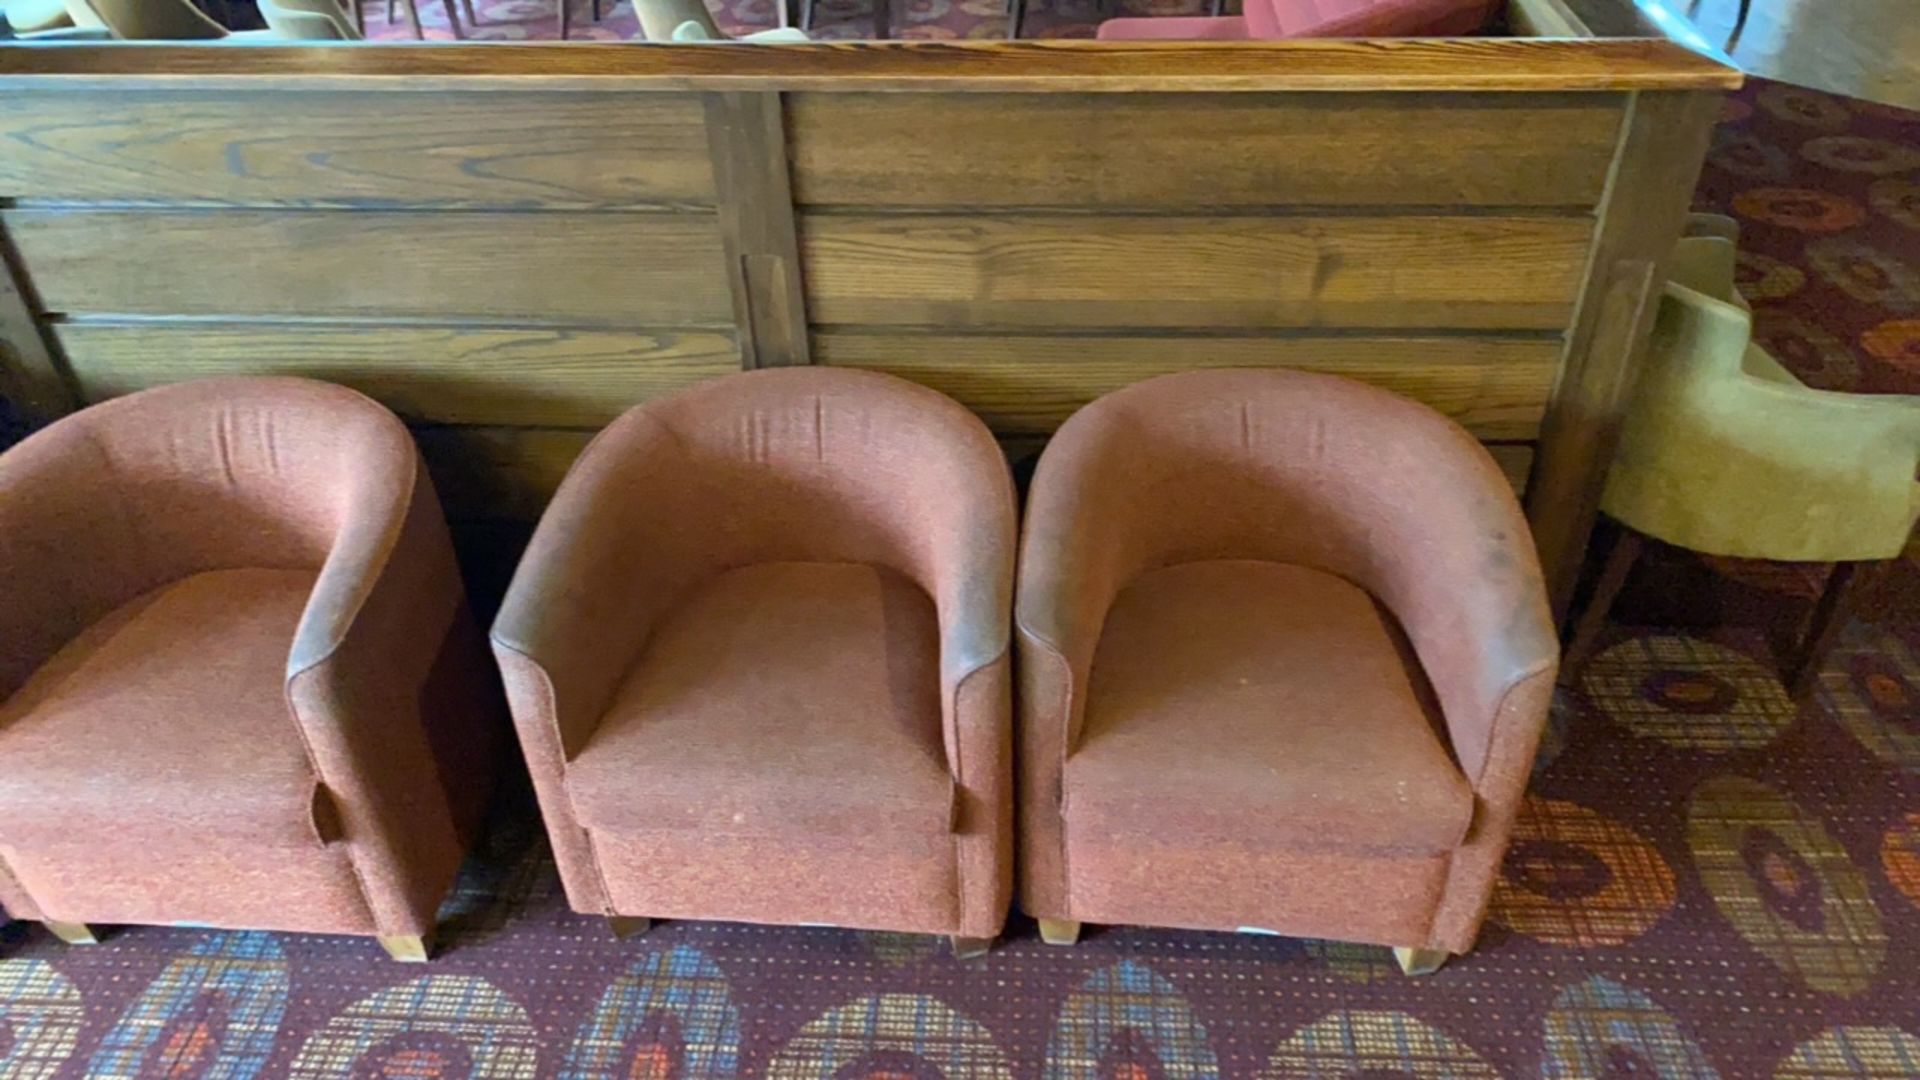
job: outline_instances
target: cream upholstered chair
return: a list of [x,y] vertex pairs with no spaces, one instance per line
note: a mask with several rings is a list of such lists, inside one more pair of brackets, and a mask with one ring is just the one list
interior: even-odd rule
[[1864,395],[1809,389],[1752,340],[1753,314],[1735,285],[1737,223],[1724,217],[1698,214],[1675,249],[1643,375],[1625,422],[1601,502],[1601,511],[1625,528],[1607,557],[1568,650],[1569,675],[1587,657],[1647,538],[1697,552],[1730,557],[1835,564],[1802,645],[1786,665],[1785,680],[1797,696],[1809,690],[1861,591],[1888,564],[1901,556],[1920,517],[1920,396]]
[[311,41],[338,40],[361,40],[364,35],[334,0],[256,0],[257,6],[273,37],[280,39]]
[[4,0],[0,5],[0,12],[17,35],[27,36],[74,27],[74,23],[68,12],[65,0]]
[[702,0],[635,0],[635,7],[645,38],[650,41],[694,42],[735,40],[767,44],[805,42],[810,39],[804,31],[785,27],[751,33],[735,39],[721,30]]
[[78,26],[105,26],[116,39],[132,41],[153,40],[216,40],[231,37],[232,33],[202,12],[188,0],[68,0],[69,11]]

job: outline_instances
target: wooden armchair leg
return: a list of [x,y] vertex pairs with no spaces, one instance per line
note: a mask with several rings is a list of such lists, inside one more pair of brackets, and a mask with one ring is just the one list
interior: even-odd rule
[[1596,642],[1606,627],[1611,609],[1644,551],[1645,537],[1622,524],[1618,537],[1608,552],[1590,601],[1578,618],[1564,654],[1561,670],[1561,683],[1572,686],[1589,659]]
[[1802,645],[1785,674],[1790,696],[1797,702],[1804,701],[1816,688],[1825,659],[1836,645],[1862,599],[1882,577],[1884,572],[1895,560],[1878,562],[1847,562],[1835,564],[1816,604]]
[[454,0],[442,0],[452,37],[456,40],[464,40],[465,35],[461,26],[459,14]]
[[645,934],[651,928],[651,919],[643,917],[608,916],[607,923],[616,938],[621,940]]
[[419,40],[425,40],[424,29],[418,9],[416,0],[402,0],[414,37]]
[[1449,958],[1450,954],[1446,950],[1430,949],[1402,948],[1397,947],[1393,950],[1396,961],[1407,976],[1420,976],[1432,974],[1440,969]]
[[970,937],[955,935],[950,938],[953,956],[957,960],[969,960],[985,957],[991,948],[994,939],[983,937]]
[[48,920],[43,922],[43,926],[58,939],[69,945],[93,945],[99,943],[99,937],[92,927],[84,923]]
[[1038,923],[1041,938],[1046,944],[1058,946],[1070,946],[1076,943],[1081,932],[1082,926],[1081,922],[1074,920],[1061,920],[1039,919]]
[[377,941],[394,961],[402,963],[426,963],[431,959],[432,943],[430,936],[406,936],[380,936]]

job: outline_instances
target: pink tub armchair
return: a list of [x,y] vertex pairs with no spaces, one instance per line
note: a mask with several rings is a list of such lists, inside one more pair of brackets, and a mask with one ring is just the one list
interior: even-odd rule
[[772,923],[808,923],[948,935],[961,955],[980,952],[1002,927],[1011,892],[1012,793],[1008,638],[1015,525],[1012,481],[995,441],[976,418],[944,395],[886,375],[826,368],[785,368],[728,376],[631,410],[602,433],[577,461],[544,517],[494,627],[493,640],[567,895],[575,910],[607,916],[623,934],[661,916]]
[[1245,0],[1242,16],[1141,18],[1133,17],[1104,20],[1096,35],[1102,40],[1216,40],[1464,36],[1478,33],[1491,18],[1498,0]]
[[425,960],[437,907],[450,886],[488,795],[505,716],[483,640],[468,611],[440,508],[405,426],[378,404],[345,388],[298,379],[213,379],[137,393],[68,416],[0,456],[0,844],[0,906],[78,943],[93,940],[88,923],[179,923],[377,936],[398,959]]
[[1472,947],[1519,805],[1552,690],[1558,650],[1528,529],[1502,473],[1471,436],[1435,411],[1379,389],[1328,376],[1280,371],[1203,371],[1156,378],[1103,397],[1069,419],[1043,454],[1029,497],[1018,588],[1022,904],[1052,943],[1071,943],[1083,922],[1258,930],[1394,946],[1408,971],[1423,972]]

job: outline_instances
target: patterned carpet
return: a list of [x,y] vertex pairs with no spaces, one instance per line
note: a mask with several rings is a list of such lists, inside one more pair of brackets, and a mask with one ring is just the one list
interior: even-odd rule
[[[1006,0],[890,0],[891,37],[899,39],[1005,38],[1007,28]],[[1105,0],[1030,0],[1022,37],[1091,37],[1100,21],[1118,14],[1167,15],[1206,13],[1208,0]],[[558,38],[558,0],[474,0],[479,26],[461,25],[468,38],[478,40],[529,40]],[[876,36],[874,0],[819,0],[811,33],[816,39],[862,39]],[[602,0],[604,18],[597,23],[590,20],[590,0],[573,0],[571,40],[643,40],[631,3],[626,0]],[[735,34],[770,28],[777,22],[776,0],[708,0],[722,29]],[[367,0],[367,37],[378,40],[407,40],[414,36],[402,5],[390,22],[380,0]],[[430,39],[451,38],[442,0],[417,0],[424,30]]]
[[[98,948],[63,948],[33,927],[0,929],[0,1078],[655,1078],[1257,1080],[1315,1077],[1806,1078],[1920,1077],[1920,628],[1897,617],[1857,623],[1810,707],[1796,711],[1770,672],[1767,624],[1802,617],[1813,574],[1675,557],[1648,566],[1620,609],[1628,618],[1557,710],[1531,800],[1478,952],[1423,980],[1401,978],[1385,950],[1263,937],[1105,929],[1068,951],[1043,947],[1023,921],[987,960],[956,964],[933,941],[898,935],[670,922],[621,944],[597,921],[569,915],[524,795],[502,799],[490,838],[447,910],[444,954],[426,969],[390,965],[369,941],[175,929],[121,929]],[[1759,85],[1731,100],[1700,203],[1740,213],[1748,228],[1744,275],[1769,346],[1813,382],[1865,391],[1920,388],[1920,117],[1779,86]],[[1882,599],[1893,612],[1916,612],[1910,572]]]

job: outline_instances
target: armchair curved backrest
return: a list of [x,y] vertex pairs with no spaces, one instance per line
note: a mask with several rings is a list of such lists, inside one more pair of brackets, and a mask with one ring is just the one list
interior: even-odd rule
[[[36,433],[0,457],[0,578],[36,582],[36,588],[7,590],[0,600],[0,634],[10,645],[0,656],[0,699],[88,624],[143,592],[200,572],[241,567],[321,570],[323,587],[380,544],[382,537],[355,535],[354,529],[389,530],[412,494],[414,449],[403,425],[384,408],[348,389],[297,379],[209,379],[146,391],[92,407]],[[320,620],[333,613],[310,610],[301,631],[309,652],[324,651]]]
[[214,40],[229,36],[229,31],[203,13],[188,0],[67,0],[76,25],[105,25],[117,39],[133,41],[146,40]]
[[933,599],[940,628],[943,698],[950,712],[954,690],[966,676],[1006,653],[1012,551],[1011,479],[993,437],[977,418],[946,396],[892,376],[822,367],[766,370],[725,377],[635,408],[604,430],[580,457],[543,517],[495,624],[494,640],[547,667],[553,682],[567,686],[559,704],[566,749],[573,749],[640,648],[653,621],[694,588],[729,569],[771,561],[863,562],[888,567],[915,581]]
[[1496,465],[1471,435],[1432,409],[1377,388],[1331,376],[1271,370],[1189,372],[1145,381],[1094,402],[1064,424],[1043,456],[1026,515],[1017,622],[1024,641],[1057,655],[1073,685],[1064,753],[1078,737],[1088,667],[1107,610],[1120,589],[1146,570],[1200,560],[1255,559],[1302,565],[1346,578],[1372,593],[1399,620],[1435,688],[1464,772],[1474,780],[1486,763],[1496,714],[1512,685],[1553,665],[1558,650],[1529,533],[1512,491]]

